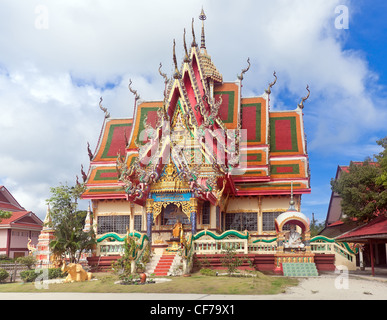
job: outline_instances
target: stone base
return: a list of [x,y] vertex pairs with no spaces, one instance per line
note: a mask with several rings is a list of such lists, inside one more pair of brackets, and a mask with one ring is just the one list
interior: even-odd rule
[[275,256],[275,263],[276,269],[280,267],[282,263],[313,263],[315,254],[311,252],[307,252],[297,251],[296,252],[292,252],[286,253],[288,252],[280,253],[276,253]]
[[180,243],[179,241],[168,241],[166,242],[170,245],[165,249],[165,252],[169,252],[174,253],[178,252],[181,248]]

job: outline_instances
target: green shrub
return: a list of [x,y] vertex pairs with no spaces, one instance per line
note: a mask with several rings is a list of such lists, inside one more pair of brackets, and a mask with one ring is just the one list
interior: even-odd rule
[[16,262],[23,265],[28,266],[26,267],[30,270],[32,266],[34,266],[36,263],[36,258],[32,256],[23,256],[25,257],[20,257],[16,259]]
[[243,260],[238,257],[236,251],[237,250],[233,247],[227,247],[226,250],[222,251],[224,255],[221,259],[222,266],[226,267],[228,275],[230,276],[236,271],[238,267],[242,265],[243,261]]
[[201,270],[200,268],[200,272],[202,275],[209,276],[214,276],[216,275],[216,271],[208,268],[202,268]]
[[59,268],[50,268],[48,271],[48,275],[49,279],[64,278],[66,275],[67,277],[67,272],[61,272],[63,271]]
[[35,270],[26,270],[21,272],[20,271],[20,276],[23,281],[26,282],[34,282],[37,277],[38,277],[39,273],[35,273]]
[[0,282],[4,282],[3,281],[8,278],[9,274],[5,269],[0,269]]
[[[24,282],[34,282],[38,276],[42,274],[42,270],[36,269],[39,271],[31,270],[27,270],[20,272],[20,276]],[[66,273],[63,273],[60,268],[49,268],[48,271],[48,279],[51,279],[62,278],[66,276]]]
[[4,254],[1,254],[0,257],[0,263],[13,263],[14,261],[15,260],[11,258]]

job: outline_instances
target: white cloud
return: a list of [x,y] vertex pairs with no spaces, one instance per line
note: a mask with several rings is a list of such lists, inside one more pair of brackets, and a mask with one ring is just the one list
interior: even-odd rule
[[[0,8],[0,128],[2,136],[0,143],[0,183],[10,183],[9,189],[24,206],[44,216],[44,199],[49,197],[49,186],[54,186],[61,182],[73,182],[82,162],[87,169],[86,141],[94,148],[102,125],[103,114],[98,107],[99,97],[103,95],[104,103],[113,117],[132,116],[134,99],[127,88],[130,77],[133,81],[133,86],[144,100],[161,100],[163,91],[163,80],[158,73],[159,62],[163,62],[163,71],[172,75],[172,40],[176,37],[178,61],[183,58],[183,28],[187,28],[187,45],[191,43],[191,17],[195,18],[196,40],[200,43],[201,23],[197,18],[203,4],[208,18],[205,23],[208,52],[226,81],[233,81],[245,66],[247,57],[251,57],[252,65],[243,82],[243,95],[262,94],[272,80],[272,71],[277,70],[278,82],[272,91],[271,104],[275,108],[294,108],[306,93],[305,86],[310,84],[311,96],[305,107],[305,126],[308,133],[309,149],[318,154],[328,151],[338,154],[346,146],[354,155],[367,149],[370,143],[358,144],[364,131],[374,132],[385,126],[386,112],[379,107],[386,101],[378,95],[377,75],[371,72],[362,53],[342,50],[347,31],[334,29],[335,7],[343,3],[356,10],[355,3],[337,0],[263,1],[250,0],[232,1],[209,0],[200,2],[194,0],[138,1],[42,1],[28,1],[19,7],[15,1],[1,1]],[[39,4],[47,9],[47,29],[37,28],[36,23],[41,14],[35,11]]]

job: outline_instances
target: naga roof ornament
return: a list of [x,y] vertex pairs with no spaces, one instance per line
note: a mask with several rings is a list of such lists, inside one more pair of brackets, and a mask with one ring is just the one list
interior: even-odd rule
[[247,68],[243,69],[242,70],[241,74],[237,76],[240,81],[242,81],[244,77],[244,74],[249,70],[251,65],[250,60],[250,58],[248,58],[247,61],[248,64]]
[[307,96],[303,98],[302,99],[300,103],[298,105],[299,108],[302,109],[304,108],[304,102],[309,98],[310,94],[309,85],[307,85],[306,89],[308,92]]
[[277,80],[276,70],[275,72],[274,70],[273,75],[275,78],[273,82],[269,84],[268,90],[267,88],[265,91],[265,93],[269,95],[271,94],[271,90],[274,85],[276,84]]
[[102,104],[103,99],[101,96],[100,99],[99,106],[101,110],[105,113],[105,119],[108,119],[110,117],[110,113],[108,112],[107,108],[103,107]]
[[174,38],[173,43],[173,60],[175,68],[174,77],[174,79],[180,79],[181,77],[181,75],[179,71],[177,62],[176,53],[176,49],[175,51],[176,43]]

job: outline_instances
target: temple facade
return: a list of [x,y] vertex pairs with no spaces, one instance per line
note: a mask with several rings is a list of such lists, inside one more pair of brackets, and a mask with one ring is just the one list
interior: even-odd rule
[[[177,62],[174,43],[173,50],[174,73],[170,78],[162,72],[161,65],[159,71],[165,83],[165,91],[160,93],[160,101],[141,101],[131,82],[129,88],[135,97],[134,118],[115,119],[100,105],[105,112],[105,118],[94,154],[89,148],[90,164],[88,172],[84,174],[86,190],[81,198],[91,200],[92,207],[90,221],[99,241],[94,254],[98,256],[104,253],[104,243],[114,235],[119,239],[129,232],[146,233],[153,248],[167,248],[171,245],[170,240],[178,236],[173,231],[178,229],[182,236],[194,235],[204,231],[221,234],[229,230],[248,233],[251,239],[270,239],[278,234],[277,217],[288,210],[290,201],[294,211],[301,212],[301,195],[311,192],[307,147],[304,130],[303,111],[305,97],[294,109],[283,111],[273,111],[270,105],[270,95],[277,78],[264,89],[261,96],[247,97],[242,95],[242,83],[250,66],[250,60],[235,81],[226,81],[212,60],[207,50],[204,29],[205,16],[203,10],[199,18],[202,22],[202,32],[199,45],[197,42],[192,21],[192,44],[187,48],[184,31],[184,58],[179,66]],[[299,232],[308,231],[308,227],[300,226]]]

